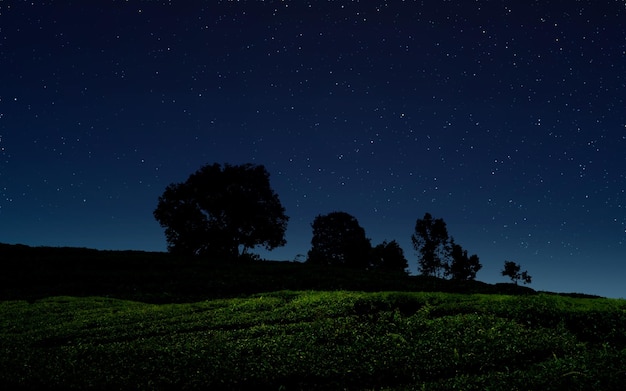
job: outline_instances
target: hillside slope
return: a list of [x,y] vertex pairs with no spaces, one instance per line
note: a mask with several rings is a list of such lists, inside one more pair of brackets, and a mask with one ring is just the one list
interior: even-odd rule
[[99,297],[51,297],[33,302],[21,301],[0,301],[0,385],[5,389],[117,389],[121,390],[142,389],[256,389],[313,390],[319,389],[456,390],[622,390],[626,380],[626,300],[582,299],[543,294],[520,296],[469,294],[391,292],[374,293],[309,291],[305,292],[282,291],[241,298],[218,299],[182,304],[153,304]]

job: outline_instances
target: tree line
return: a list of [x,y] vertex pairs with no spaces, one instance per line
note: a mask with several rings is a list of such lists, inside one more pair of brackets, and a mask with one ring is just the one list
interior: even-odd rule
[[[168,251],[176,254],[226,260],[254,259],[255,255],[247,252],[258,245],[270,250],[286,244],[285,233],[289,218],[277,195],[270,186],[269,174],[263,165],[245,164],[241,165],[215,164],[202,166],[184,182],[170,184],[159,198],[157,206],[153,213],[155,218],[165,230]],[[323,215],[318,215],[312,223],[313,235],[306,262],[371,270],[397,271],[407,273],[408,263],[400,246],[395,240],[382,242],[374,247],[355,217],[345,212],[336,211]],[[418,265],[420,273],[427,276],[444,277],[456,280],[474,280],[482,266],[476,254],[471,255],[449,235],[446,224],[441,218],[434,218],[427,212],[422,218],[417,219],[411,239],[414,248],[418,255]],[[520,272],[520,265],[506,260],[501,275],[510,277],[513,282],[531,283],[531,278],[526,271]]]

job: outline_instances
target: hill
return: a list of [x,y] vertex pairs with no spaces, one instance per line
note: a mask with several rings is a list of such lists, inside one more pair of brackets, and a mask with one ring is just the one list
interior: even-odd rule
[[296,262],[262,261],[252,261],[239,263],[210,263],[195,259],[181,259],[166,253],[134,251],[102,251],[84,248],[46,247],[0,244],[0,299],[34,299],[58,295],[85,296],[103,296],[157,303],[194,301],[212,298],[239,297],[257,293],[288,290],[419,291],[432,291],[461,293],[536,294],[531,288],[507,284],[488,284],[478,281],[456,282],[432,277],[408,276],[402,273],[390,273],[311,265]]
[[34,301],[0,301],[0,385],[3,389],[158,390],[172,389],[287,390],[523,390],[622,390],[626,380],[626,302],[622,300],[573,298],[542,294],[524,296],[414,292],[304,292],[281,291],[238,298],[205,300],[193,303],[155,304],[99,297],[52,297]]
[[291,262],[252,262],[241,264],[205,264],[160,253],[99,251],[86,249],[0,245],[2,296],[0,303],[0,385],[1,389],[160,390],[170,389],[395,390],[622,390],[626,380],[626,300],[547,294],[508,284],[491,285],[478,282],[460,284],[434,278],[362,272],[338,268],[318,268]]

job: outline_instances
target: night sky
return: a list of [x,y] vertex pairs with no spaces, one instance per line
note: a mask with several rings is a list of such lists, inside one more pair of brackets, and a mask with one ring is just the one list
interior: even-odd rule
[[264,164],[289,217],[286,246],[270,252],[258,251],[265,259],[303,260],[312,239],[311,224],[316,215],[343,210],[356,217],[374,246],[386,239],[399,241],[415,275],[418,261],[410,240],[416,220],[427,212],[446,221],[450,235],[484,264],[477,279],[491,283],[508,281],[499,274],[506,259],[517,262],[533,276],[533,289],[626,297],[626,3],[622,1],[430,1],[105,2],[0,2],[0,243],[165,251],[165,234],[151,214],[167,184],[181,182],[205,163]]

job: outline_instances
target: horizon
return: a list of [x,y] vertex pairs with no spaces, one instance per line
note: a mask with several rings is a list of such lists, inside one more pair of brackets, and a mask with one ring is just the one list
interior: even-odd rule
[[[503,276],[499,273],[502,281],[485,281],[479,277],[483,267],[477,274],[475,281],[490,284],[508,283],[528,287],[538,292],[572,294],[596,295],[605,298],[626,300],[626,297],[613,297],[590,292],[575,290],[557,290],[543,289],[533,286],[533,283],[527,284],[522,282],[514,283],[509,277]],[[75,249],[82,250],[108,252],[106,251],[117,252],[139,252],[165,254],[169,254],[168,250],[144,250],[127,248],[121,249],[105,249],[89,247],[64,246],[42,245],[32,245],[21,243],[10,243],[0,242],[0,244],[19,246],[25,246],[31,248]],[[263,257],[260,253],[264,252],[269,255],[276,250],[270,251],[265,250],[263,251],[250,251],[261,256],[260,262],[293,262],[302,264],[306,263],[306,257],[296,257],[293,259],[274,259]],[[417,266],[417,259],[415,262],[415,267],[411,267],[411,262],[408,258],[409,266],[406,270],[408,276],[417,276],[421,275]],[[449,278],[443,277],[437,277],[445,280],[449,280]],[[535,277],[529,272],[533,278],[534,283]],[[522,271],[525,270],[522,264]],[[209,263],[212,261],[206,261]]]

